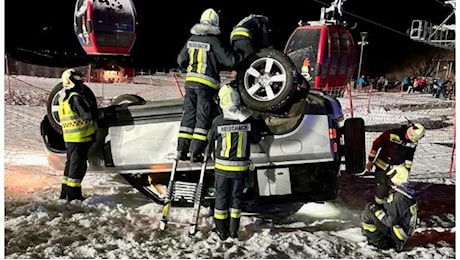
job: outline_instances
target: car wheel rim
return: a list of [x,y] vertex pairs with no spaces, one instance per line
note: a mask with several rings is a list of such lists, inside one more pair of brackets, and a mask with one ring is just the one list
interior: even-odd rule
[[244,85],[247,92],[252,98],[258,101],[263,101],[265,102],[274,100],[283,92],[286,87],[287,76],[286,71],[281,63],[275,59],[268,57],[258,59],[252,63],[246,71],[244,77]]
[[58,112],[59,108],[59,102],[60,92],[57,92],[54,96],[51,103],[51,112],[52,118],[56,123],[60,125],[60,120]]

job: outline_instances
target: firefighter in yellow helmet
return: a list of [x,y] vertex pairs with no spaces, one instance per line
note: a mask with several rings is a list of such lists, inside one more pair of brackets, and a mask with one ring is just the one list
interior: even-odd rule
[[393,248],[399,252],[403,250],[404,245],[407,240],[413,233],[416,227],[418,210],[417,201],[414,195],[414,191],[406,187],[407,182],[408,184],[409,173],[407,169],[404,165],[398,165],[385,172],[388,177],[388,184],[391,188],[388,196],[384,201],[381,208],[370,202],[365,208],[361,216],[363,233],[368,240],[368,243],[380,249],[388,249]]
[[185,94],[182,118],[179,131],[177,150],[177,160],[185,160],[189,158],[193,162],[202,162],[204,150],[207,143],[207,135],[213,119],[216,115],[217,108],[214,99],[220,86],[220,72],[222,68],[231,69],[243,59],[239,54],[226,50],[219,40],[218,35],[220,35],[219,16],[213,8],[208,8],[202,14],[200,18],[200,22],[194,25],[190,30],[191,34],[178,55],[177,60],[179,66],[187,71],[185,82]]
[[246,178],[250,170],[250,143],[257,144],[261,139],[261,134],[256,120],[252,117],[252,113],[241,104],[240,96],[236,89],[228,85],[223,85],[220,89],[218,94],[219,98],[219,105],[223,112],[214,119],[208,137],[210,144],[215,146],[215,187],[216,193],[215,197],[214,220],[217,234],[223,241],[229,237],[237,238],[240,222],[243,191]]
[[389,192],[388,177],[385,173],[390,167],[392,165],[403,165],[410,173],[414,157],[415,152],[421,138],[423,138],[425,134],[425,129],[422,124],[409,122],[409,125],[404,125],[398,128],[390,129],[385,131],[378,137],[374,140],[369,154],[368,161],[366,168],[370,173],[375,165],[375,178],[376,182],[375,199],[375,203],[377,206],[382,205]]
[[88,152],[95,139],[95,134],[98,127],[97,120],[99,116],[96,101],[93,93],[88,93],[89,89],[83,85],[83,74],[74,69],[68,69],[63,72],[61,77],[63,88],[59,101],[59,108],[58,112],[64,140],[66,145],[66,160],[62,183],[62,187],[60,199],[67,199],[68,201],[77,200],[83,200],[81,185],[87,170],[87,166]]

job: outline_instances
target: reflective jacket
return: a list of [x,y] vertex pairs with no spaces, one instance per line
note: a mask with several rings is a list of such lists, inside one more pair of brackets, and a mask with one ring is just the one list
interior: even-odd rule
[[66,142],[71,142],[75,143],[92,141],[92,135],[96,132],[97,128],[97,124],[95,120],[85,119],[72,109],[70,102],[73,96],[80,95],[79,93],[75,92],[71,92],[67,98],[59,98],[59,107],[58,114],[60,119],[60,123],[62,127],[64,140]]
[[418,142],[414,143],[404,137],[406,136],[407,126],[402,126],[401,128],[397,128],[384,131],[379,137],[375,139],[372,145],[369,155],[369,160],[374,162],[375,165],[382,170],[387,170],[389,165],[399,165],[403,164],[409,170],[411,169],[413,161],[414,156]]
[[405,242],[413,233],[416,227],[418,214],[418,207],[416,199],[411,196],[406,189],[402,188],[397,188],[391,191],[388,197],[383,205],[383,209],[375,211],[375,216],[379,221],[375,222],[377,229],[387,236],[391,237],[396,242]]
[[211,144],[215,141],[215,173],[221,175],[232,178],[241,176],[241,173],[247,172],[249,170],[250,158],[250,144],[252,143],[257,144],[261,139],[261,135],[256,121],[251,116],[243,122],[241,122],[234,120],[225,120],[222,114],[214,119],[208,137]]
[[270,47],[272,44],[270,40],[270,32],[269,19],[265,16],[261,15],[257,15],[251,14],[240,21],[233,29],[231,33],[230,40],[232,46],[234,50],[239,52],[243,54],[243,58],[247,58],[251,54],[256,51],[260,49]]
[[236,65],[242,59],[241,55],[234,54],[233,52],[227,52],[216,35],[220,34],[220,31],[218,27],[198,23],[190,29],[192,34],[178,55],[177,59],[178,65],[182,68],[186,68],[187,72],[185,87],[198,87],[201,85],[205,85],[217,90],[220,84],[220,72],[222,68],[230,69]]

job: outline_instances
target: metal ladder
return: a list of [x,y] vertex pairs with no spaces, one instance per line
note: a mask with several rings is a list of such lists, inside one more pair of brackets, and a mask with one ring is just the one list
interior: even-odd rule
[[175,157],[172,170],[168,184],[166,198],[165,196],[162,212],[162,218],[159,226],[161,231],[165,231],[168,223],[169,212],[171,207],[172,203],[175,199],[180,200],[184,200],[190,203],[193,203],[193,211],[190,223],[189,235],[195,235],[197,228],[198,219],[201,206],[203,186],[204,177],[206,170],[209,152],[209,143],[205,149],[204,160],[202,164],[198,183],[185,182],[179,181],[175,181],[175,178],[177,167],[179,160]]

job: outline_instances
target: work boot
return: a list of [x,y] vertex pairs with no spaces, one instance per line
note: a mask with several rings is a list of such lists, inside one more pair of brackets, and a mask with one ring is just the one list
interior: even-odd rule
[[67,192],[66,194],[67,185],[63,184],[61,186],[61,192],[59,198],[60,199],[67,199]]
[[86,199],[86,197],[83,197],[82,193],[82,189],[81,187],[77,187],[77,200],[78,200],[82,201]]
[[230,235],[230,237],[233,238],[238,239],[238,232],[232,232],[231,230]]
[[224,241],[229,237],[229,233],[225,231],[222,231],[215,229],[215,231],[221,240]]
[[216,228],[214,230],[217,234],[221,240],[226,240],[229,236],[229,230],[228,223],[228,219],[222,219],[224,220],[218,219],[214,219],[215,225]]
[[177,151],[177,155],[176,159],[179,161],[185,161],[190,159],[190,157],[189,157],[187,152],[181,151]]
[[229,226],[230,232],[230,237],[234,238],[238,238],[238,232],[240,224],[240,218],[230,218],[230,224],[229,222],[230,228]]
[[202,153],[192,153],[190,161],[193,163],[200,162],[201,164],[204,160],[204,157]]
[[67,187],[67,201],[79,200],[82,201],[86,199],[82,195],[82,191],[81,187]]

